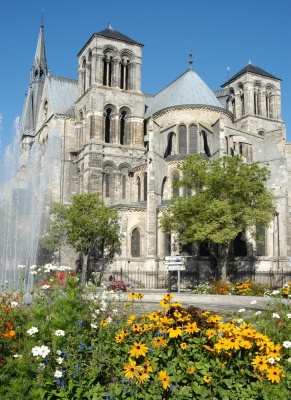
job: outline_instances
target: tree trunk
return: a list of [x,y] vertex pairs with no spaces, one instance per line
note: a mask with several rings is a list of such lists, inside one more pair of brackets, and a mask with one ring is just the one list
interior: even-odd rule
[[223,281],[226,281],[227,279],[228,259],[230,251],[230,247],[231,243],[232,242],[225,244],[222,247],[222,257],[220,261],[221,267],[221,277]]
[[84,285],[85,285],[86,281],[87,274],[88,260],[88,254],[84,254],[83,252],[83,258],[82,256],[83,260],[82,266],[81,279],[81,284]]

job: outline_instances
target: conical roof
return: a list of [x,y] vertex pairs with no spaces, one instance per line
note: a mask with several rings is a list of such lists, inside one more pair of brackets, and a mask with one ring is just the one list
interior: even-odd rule
[[223,108],[221,103],[210,88],[206,84],[193,70],[189,69],[179,77],[157,94],[152,99],[148,105],[148,108],[146,112],[146,118],[157,112],[168,108],[180,106],[189,106],[198,105],[205,106],[205,105],[214,107]]

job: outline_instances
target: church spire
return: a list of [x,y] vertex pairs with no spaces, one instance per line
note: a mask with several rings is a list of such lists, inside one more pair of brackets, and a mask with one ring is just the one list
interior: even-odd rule
[[23,110],[21,127],[22,131],[22,136],[34,136],[36,132],[36,129],[40,107],[43,90],[46,76],[48,75],[47,63],[45,50],[44,33],[44,28],[41,24],[36,50],[35,55],[32,66],[30,76],[30,82]]
[[45,48],[44,35],[44,26],[42,25],[41,24],[38,40],[34,59],[31,74],[31,81],[36,80],[44,80],[48,70],[47,68],[47,64]]

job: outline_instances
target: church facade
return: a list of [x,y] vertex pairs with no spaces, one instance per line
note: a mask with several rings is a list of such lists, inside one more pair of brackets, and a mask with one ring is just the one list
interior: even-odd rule
[[289,268],[290,247],[289,196],[290,145],[286,143],[285,125],[281,115],[281,79],[257,67],[250,62],[216,91],[212,91],[193,69],[190,58],[189,69],[154,96],[141,92],[142,45],[110,27],[91,36],[78,55],[78,81],[51,75],[47,67],[43,27],[41,27],[22,118],[21,145],[21,166],[25,172],[26,161],[33,147],[38,145],[45,150],[51,138],[55,138],[50,160],[50,175],[47,200],[69,204],[74,193],[101,192],[104,203],[119,210],[122,239],[121,253],[114,261],[113,268],[138,269],[150,271],[165,270],[164,256],[178,254],[191,255],[189,265],[210,265],[210,261],[202,248],[196,247],[189,249],[179,248],[173,236],[162,232],[159,228],[159,218],[174,192],[183,197],[183,190],[172,186],[179,176],[179,166],[187,154],[203,153],[208,158],[241,155],[246,162],[259,161],[262,166],[268,165],[272,175],[268,185],[274,191],[276,211],[268,229],[264,233],[264,243],[257,243],[244,232],[234,243],[233,256],[239,266],[247,269],[255,260],[256,268],[266,271]]

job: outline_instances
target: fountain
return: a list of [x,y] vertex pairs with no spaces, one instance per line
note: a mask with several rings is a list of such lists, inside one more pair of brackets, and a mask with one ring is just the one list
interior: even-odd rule
[[30,291],[34,280],[34,268],[30,268],[37,263],[38,246],[42,231],[42,223],[46,208],[47,192],[54,156],[57,152],[55,147],[56,141],[56,135],[52,135],[44,147],[36,143],[30,149],[24,163],[19,161],[20,149],[21,144],[19,118],[14,122],[15,137],[13,143],[7,147],[2,160],[0,190],[0,285],[2,290],[12,290],[22,284],[26,292]]

